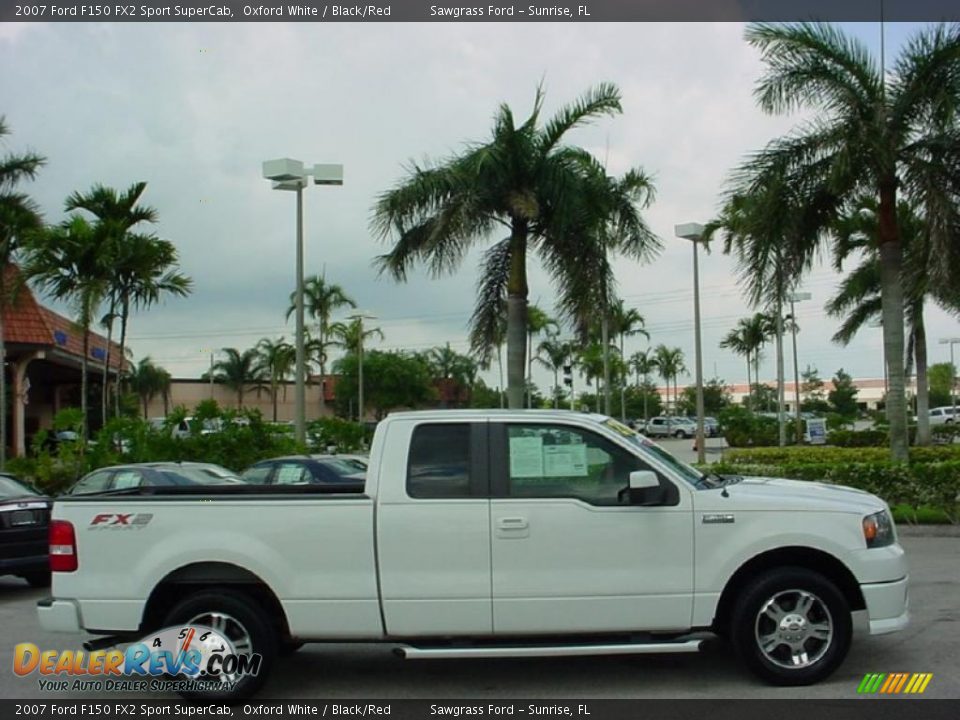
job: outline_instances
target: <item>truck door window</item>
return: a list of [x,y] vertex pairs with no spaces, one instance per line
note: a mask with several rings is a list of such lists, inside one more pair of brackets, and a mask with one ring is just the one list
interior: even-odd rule
[[450,498],[471,497],[470,484],[470,471],[471,461],[470,450],[471,426],[467,423],[422,424],[414,429],[409,451],[407,475],[407,494],[412,498]]
[[614,505],[623,504],[618,498],[619,492],[629,485],[629,472],[639,469],[647,469],[638,458],[598,435],[578,428],[553,425],[531,425],[507,425],[508,493],[510,497],[561,497],[576,498],[595,505]]

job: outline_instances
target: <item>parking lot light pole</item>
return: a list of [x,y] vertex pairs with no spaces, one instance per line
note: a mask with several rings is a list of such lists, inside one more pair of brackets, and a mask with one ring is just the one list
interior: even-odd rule
[[944,338],[939,340],[939,344],[948,344],[950,348],[951,382],[950,389],[952,408],[952,419],[955,424],[957,421],[957,401],[955,389],[956,389],[956,370],[954,356],[954,344],[960,344],[960,338]]
[[795,303],[809,300],[813,297],[810,293],[802,292],[788,294],[788,300],[790,304],[791,329],[795,387],[795,407],[796,439],[798,444],[802,442],[803,435],[801,411],[800,387],[799,378],[797,343],[797,327],[795,307]]
[[264,178],[273,181],[272,189],[296,192],[296,274],[295,307],[296,322],[295,335],[295,438],[297,443],[304,444],[306,439],[305,424],[305,381],[306,369],[304,315],[304,260],[303,237],[303,209],[302,192],[311,175],[314,179],[314,183],[320,185],[343,185],[343,166],[338,164],[318,164],[306,171],[301,161],[285,158],[262,162],[262,173]]
[[696,386],[696,407],[697,419],[696,440],[698,463],[705,463],[704,409],[700,309],[698,263],[698,245],[702,240],[704,232],[704,225],[696,223],[687,223],[674,226],[676,237],[692,241],[693,249],[694,316],[695,324],[695,364]]
[[363,324],[365,319],[372,320],[377,318],[374,315],[362,312],[349,315],[347,319],[356,320],[359,324],[358,351],[358,420],[362,426],[364,419],[364,390],[363,367],[363,347],[364,333]]

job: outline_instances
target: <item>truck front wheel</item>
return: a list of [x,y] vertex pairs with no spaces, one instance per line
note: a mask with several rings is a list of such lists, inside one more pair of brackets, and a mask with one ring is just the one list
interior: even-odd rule
[[[264,684],[271,670],[278,652],[278,638],[263,610],[255,600],[246,594],[229,590],[214,592],[206,590],[190,595],[173,607],[164,619],[164,626],[203,626],[211,628],[229,640],[235,655],[261,656],[255,672],[216,673],[212,675],[202,674],[194,679],[178,676],[177,680],[198,680],[214,687],[198,691],[186,691],[178,693],[184,698],[193,699],[230,701],[250,697]],[[216,668],[228,666],[220,660]]]
[[851,642],[852,624],[849,606],[844,596],[830,580],[819,574],[801,567],[789,567],[771,571],[758,577],[745,587],[734,609],[731,628],[731,639],[738,654],[747,667],[762,679],[773,684],[790,686],[813,684],[829,676],[845,658]]

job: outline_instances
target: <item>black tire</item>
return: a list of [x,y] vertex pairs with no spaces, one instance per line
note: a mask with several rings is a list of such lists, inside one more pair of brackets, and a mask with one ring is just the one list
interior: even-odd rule
[[181,696],[187,699],[230,701],[248,698],[261,688],[270,674],[278,653],[278,638],[266,612],[254,599],[245,593],[228,590],[213,592],[205,590],[189,596],[172,608],[163,621],[164,628],[192,622],[208,624],[196,619],[208,613],[220,613],[228,616],[238,624],[249,638],[253,653],[261,655],[262,659],[257,675],[244,675],[231,690],[180,692]]
[[[730,629],[730,639],[739,657],[752,672],[768,683],[784,686],[810,685],[826,678],[843,662],[850,646],[852,630],[850,609],[845,597],[833,583],[822,575],[801,567],[787,567],[770,571],[753,580],[743,590],[734,608]],[[766,649],[760,646],[762,636],[770,639]],[[773,616],[780,617],[779,623],[774,621]],[[762,612],[769,605],[769,614]]]
[[685,431],[680,430],[676,431],[675,436],[678,439],[682,439],[687,437],[686,433],[683,432]]
[[50,570],[45,571],[35,571],[23,574],[21,577],[29,583],[32,587],[39,588],[50,587],[52,579]]

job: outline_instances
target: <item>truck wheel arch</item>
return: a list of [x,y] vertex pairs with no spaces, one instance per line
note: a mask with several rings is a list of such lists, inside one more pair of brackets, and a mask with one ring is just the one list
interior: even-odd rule
[[153,589],[144,608],[140,632],[145,633],[158,629],[163,618],[169,609],[185,595],[207,588],[218,590],[229,588],[245,594],[258,603],[273,621],[281,638],[290,638],[288,622],[282,605],[270,586],[254,573],[234,564],[222,562],[198,562],[181,567],[167,574]]
[[726,634],[734,607],[741,592],[751,580],[772,569],[789,566],[804,568],[822,575],[834,583],[847,600],[851,611],[862,610],[867,607],[858,582],[848,567],[837,558],[824,551],[802,546],[790,546],[766,551],[751,558],[740,566],[727,582],[721,594],[714,617],[713,628],[721,634]]

